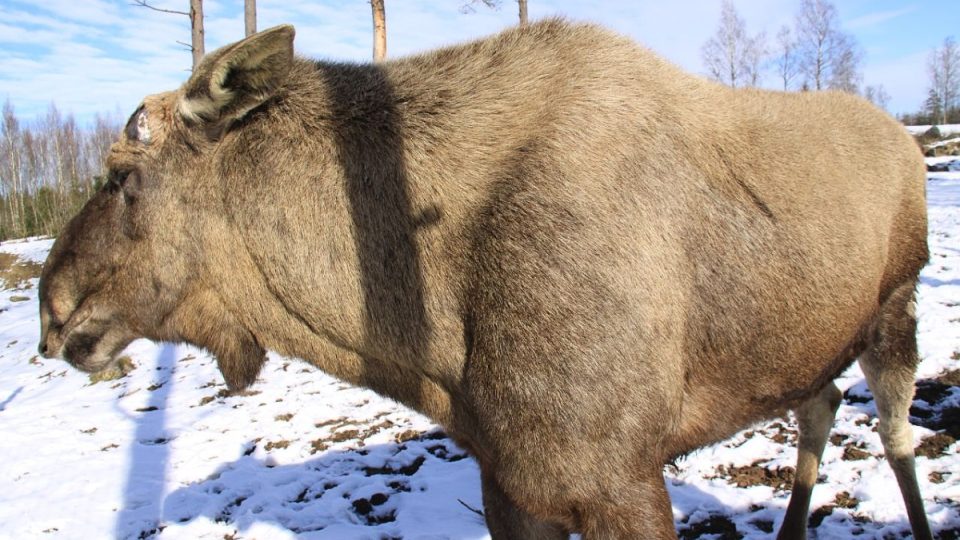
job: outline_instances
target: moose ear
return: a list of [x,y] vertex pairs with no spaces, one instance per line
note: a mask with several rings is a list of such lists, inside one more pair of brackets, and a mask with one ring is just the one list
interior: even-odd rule
[[187,121],[204,126],[209,133],[220,134],[233,122],[242,118],[249,112],[274,96],[285,80],[293,62],[293,43],[295,31],[293,26],[283,25],[260,32],[234,44],[221,48],[206,56],[183,87],[177,110]]

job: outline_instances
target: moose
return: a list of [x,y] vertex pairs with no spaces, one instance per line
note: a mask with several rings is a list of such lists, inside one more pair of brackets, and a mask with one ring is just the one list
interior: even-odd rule
[[826,439],[842,396],[832,381],[857,359],[874,394],[884,452],[898,480],[915,538],[932,538],[917,483],[908,415],[917,363],[915,287],[928,257],[924,167],[919,150],[899,123],[857,97],[834,92],[796,93],[730,89],[682,71],[626,38],[596,26],[551,19],[472,42],[372,65],[309,60],[294,55],[292,25],[272,28],[210,53],[179,89],[146,97],[109,153],[109,179],[57,238],[40,279],[41,353],[90,372],[106,368],[136,338],[189,343],[210,350],[230,390],[239,391],[254,383],[269,350],[309,362],[332,375],[390,397],[438,421],[479,462],[485,519],[495,539],[614,538],[676,538],[663,472],[666,462],[760,421],[794,411],[799,422],[798,459],[792,494],[778,537],[804,539],[810,499]]

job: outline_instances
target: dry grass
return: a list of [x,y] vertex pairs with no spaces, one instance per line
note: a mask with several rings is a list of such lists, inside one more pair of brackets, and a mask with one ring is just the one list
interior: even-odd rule
[[5,289],[29,289],[32,285],[29,280],[39,277],[42,269],[42,265],[31,261],[24,261],[12,254],[0,252],[0,288]]

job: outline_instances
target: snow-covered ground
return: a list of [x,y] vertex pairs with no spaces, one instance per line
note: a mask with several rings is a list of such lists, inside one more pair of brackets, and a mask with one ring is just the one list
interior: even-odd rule
[[[13,281],[0,297],[0,539],[52,538],[77,539],[125,538],[204,539],[486,538],[477,465],[429,420],[371,392],[353,388],[296,361],[273,356],[249,396],[225,397],[222,380],[211,357],[195,348],[137,341],[126,350],[137,367],[125,377],[95,383],[63,362],[36,357],[38,331],[36,280]],[[932,257],[919,287],[921,367],[913,415],[915,440],[920,447],[918,470],[927,513],[940,538],[960,538],[960,459],[955,438],[960,436],[960,182],[960,173],[931,173],[928,185]],[[796,452],[794,423],[787,419],[762,424],[684,458],[665,469],[680,537],[768,538],[783,517]],[[821,481],[812,498],[814,538],[900,538],[909,528],[893,474],[882,457],[874,406],[856,365],[837,381],[847,393],[824,456]],[[52,241],[36,239],[0,244],[0,273],[6,253],[17,255],[21,262],[42,261]]]
[[[942,135],[948,135],[956,133],[960,133],[960,124],[945,124],[936,126]],[[912,134],[917,135],[922,134],[929,130],[933,125],[917,125],[915,126],[907,126],[906,129]]]

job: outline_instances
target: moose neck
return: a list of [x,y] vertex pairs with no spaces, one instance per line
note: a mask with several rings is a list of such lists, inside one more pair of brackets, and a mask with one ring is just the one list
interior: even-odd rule
[[[463,248],[448,250],[465,226],[459,218],[465,211],[445,189],[435,187],[438,177],[420,172],[424,163],[409,163],[411,122],[401,100],[391,94],[387,75],[377,67],[321,65],[275,111],[265,111],[262,125],[251,122],[223,140],[220,176],[225,181],[227,212],[231,214],[236,251],[230,255],[223,275],[216,278],[225,301],[266,349],[303,358],[337,377],[378,390],[438,419],[448,418],[449,396],[458,387],[464,352],[460,307],[460,283],[443,278],[462,261]],[[308,113],[300,118],[283,117],[291,110]],[[240,269],[247,278],[239,280],[229,274]]]

